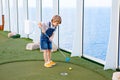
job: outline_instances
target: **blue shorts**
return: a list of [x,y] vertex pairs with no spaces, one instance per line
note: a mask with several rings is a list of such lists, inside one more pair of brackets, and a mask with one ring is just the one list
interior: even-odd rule
[[52,47],[52,42],[50,40],[46,39],[42,39],[40,43],[41,49],[44,50],[50,49],[51,51]]

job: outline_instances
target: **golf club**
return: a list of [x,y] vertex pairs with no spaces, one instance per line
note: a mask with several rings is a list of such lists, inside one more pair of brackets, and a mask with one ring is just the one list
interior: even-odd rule
[[[71,58],[67,57],[66,56],[58,47],[58,51],[65,57],[65,61],[68,62],[71,60],[69,59]],[[45,33],[44,34],[49,40],[49,36]],[[54,42],[53,41],[53,43],[54,43]]]

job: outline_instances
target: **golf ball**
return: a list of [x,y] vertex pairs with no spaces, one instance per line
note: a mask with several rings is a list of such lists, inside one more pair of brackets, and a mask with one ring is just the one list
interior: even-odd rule
[[72,70],[71,66],[70,68],[69,66],[69,70]]

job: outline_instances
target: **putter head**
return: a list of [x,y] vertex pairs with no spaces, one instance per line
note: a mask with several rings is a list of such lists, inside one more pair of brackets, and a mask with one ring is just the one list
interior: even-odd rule
[[66,57],[66,62],[69,62],[70,60],[70,58],[68,57]]

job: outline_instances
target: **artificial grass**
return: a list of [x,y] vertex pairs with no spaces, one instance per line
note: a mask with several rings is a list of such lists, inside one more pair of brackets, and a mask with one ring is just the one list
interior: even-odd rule
[[[51,68],[46,68],[42,65],[44,64],[43,61],[25,61],[23,62],[17,62],[5,64],[0,66],[0,79],[3,80],[106,80],[105,78],[98,74],[97,74],[90,70],[79,66],[77,65],[61,62],[57,62],[57,65]],[[70,67],[73,69],[69,70],[69,68]],[[67,75],[64,75],[64,73],[67,73]],[[7,78],[6,76],[7,74]]]
[[[29,40],[28,38],[27,40],[22,38],[15,39],[9,38],[7,38],[7,33],[9,32],[6,32],[0,31],[0,66],[4,65],[2,64],[7,65],[5,64],[13,62],[28,61],[43,61],[43,54],[38,50],[31,51],[25,50],[26,44],[33,41]],[[112,76],[112,73],[115,71],[110,70],[103,71],[105,70],[103,70],[103,66],[101,65],[96,64],[87,60],[83,58],[77,57],[72,57],[69,63],[66,63],[67,64],[71,63],[70,64],[76,65],[91,71],[101,76],[106,80],[111,80]],[[52,55],[53,60],[57,62],[65,62],[65,58],[58,52],[54,52]],[[64,52],[65,54],[65,55],[69,56],[71,55],[66,53],[68,52]],[[100,80],[98,79],[93,79],[96,80]],[[48,73],[50,72],[45,72]],[[83,78],[82,80],[84,80]],[[89,78],[88,80],[90,80]]]

